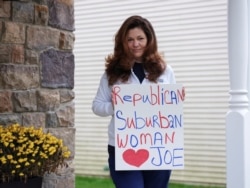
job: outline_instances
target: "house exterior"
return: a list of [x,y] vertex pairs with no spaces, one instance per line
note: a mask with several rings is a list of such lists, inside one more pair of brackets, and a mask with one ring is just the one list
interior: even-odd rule
[[228,109],[230,83],[229,78],[228,55],[228,0],[168,0],[164,1],[150,0],[127,1],[104,0],[95,0],[87,1],[75,0],[75,35],[76,39],[74,48],[75,60],[75,110],[76,141],[75,148],[76,152],[75,159],[75,171],[77,175],[92,176],[108,176],[107,155],[107,126],[110,118],[101,118],[93,114],[91,110],[91,104],[96,92],[100,78],[104,70],[104,58],[113,51],[113,41],[115,33],[121,24],[127,17],[135,14],[143,16],[150,20],[155,29],[158,40],[158,50],[164,53],[167,63],[171,65],[175,72],[177,82],[183,84],[186,89],[186,99],[184,105],[184,144],[185,166],[184,170],[174,170],[171,178],[171,182],[182,182],[194,184],[225,186],[226,182],[226,124],[225,119]]

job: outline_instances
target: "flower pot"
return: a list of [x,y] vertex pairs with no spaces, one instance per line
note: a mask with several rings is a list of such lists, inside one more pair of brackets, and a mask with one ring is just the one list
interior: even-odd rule
[[26,183],[25,183],[21,181],[14,181],[10,182],[0,183],[0,188],[42,188],[42,179],[44,178],[40,177],[35,177],[33,178],[29,178]]

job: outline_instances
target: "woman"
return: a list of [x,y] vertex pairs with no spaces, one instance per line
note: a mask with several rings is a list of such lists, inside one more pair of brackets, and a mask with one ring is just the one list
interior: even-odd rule
[[119,84],[145,84],[160,83],[171,84],[175,83],[175,77],[172,68],[166,64],[162,57],[157,50],[157,41],[154,30],[150,22],[146,19],[140,16],[131,16],[124,21],[117,33],[115,37],[115,41],[114,52],[106,58],[106,67],[105,72],[100,80],[100,84],[92,105],[92,109],[95,114],[101,116],[113,116],[109,124],[108,133],[109,137],[108,146],[109,159],[108,159],[111,177],[116,187],[117,188],[167,188],[171,172],[171,170],[150,170],[128,171],[115,171],[115,160],[114,119],[114,111],[112,99],[112,86]]

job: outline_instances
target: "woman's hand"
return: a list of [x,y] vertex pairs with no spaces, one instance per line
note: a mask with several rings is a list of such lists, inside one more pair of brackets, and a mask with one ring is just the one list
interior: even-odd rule
[[113,108],[114,108],[115,100],[115,95],[113,89],[111,92],[111,100]]
[[185,95],[186,91],[185,93],[185,87],[182,87],[182,91],[183,101],[185,100]]

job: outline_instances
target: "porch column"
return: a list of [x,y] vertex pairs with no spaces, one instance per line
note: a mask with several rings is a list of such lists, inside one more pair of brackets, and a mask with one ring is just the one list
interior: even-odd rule
[[[248,94],[248,99],[250,100],[250,23],[248,23],[248,76],[247,80]],[[250,0],[247,0],[248,8],[248,22],[250,22]],[[249,111],[250,109],[250,102],[249,103]]]
[[249,175],[250,173],[250,149],[249,145],[250,141],[250,114],[248,106],[249,105],[248,96],[248,85],[247,87],[248,79],[248,32],[248,0],[228,0],[228,10],[229,18],[228,16],[229,54],[230,87],[229,111],[226,116],[226,130],[227,170],[227,188],[250,188],[250,182]]

